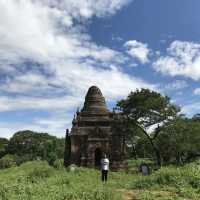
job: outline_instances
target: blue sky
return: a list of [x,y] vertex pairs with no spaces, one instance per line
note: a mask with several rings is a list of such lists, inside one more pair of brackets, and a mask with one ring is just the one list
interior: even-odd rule
[[200,18],[199,10],[200,6],[200,0],[170,0],[164,1],[156,0],[63,0],[0,0],[0,137],[9,137],[18,130],[30,129],[36,131],[47,132],[60,137],[65,136],[65,128],[70,128],[73,115],[77,108],[82,106],[87,89],[92,85],[96,85],[102,90],[110,109],[120,99],[126,96],[129,92],[142,87],[149,88],[170,96],[172,101],[182,107],[182,112],[189,116],[200,112],[200,28],[199,24]]

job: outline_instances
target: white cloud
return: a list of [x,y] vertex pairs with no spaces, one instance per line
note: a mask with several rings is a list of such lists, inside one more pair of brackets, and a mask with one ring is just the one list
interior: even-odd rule
[[40,91],[43,90],[43,91],[47,90],[56,89],[49,86],[50,80],[48,82],[48,78],[46,78],[40,74],[27,72],[29,73],[21,74],[12,78],[8,77],[5,80],[4,84],[0,85],[0,89],[1,91],[17,93],[24,93],[28,92],[36,94]]
[[124,45],[126,48],[127,49],[127,53],[134,58],[139,60],[140,62],[144,64],[149,62],[149,61],[148,57],[150,53],[150,49],[149,49],[147,44],[139,42],[135,40],[129,40],[131,41],[127,41]]
[[142,80],[128,75],[128,74],[123,73],[120,69],[112,65],[111,65],[109,69],[103,69],[93,66],[89,66],[86,64],[68,63],[69,66],[75,66],[71,69],[65,66],[67,65],[60,65],[61,68],[57,71],[57,76],[62,85],[68,85],[68,87],[72,89],[71,90],[75,94],[79,93],[80,95],[84,95],[89,87],[92,85],[96,85],[100,87],[102,91],[109,101],[110,100],[115,99],[117,98],[126,96],[130,91],[130,90],[134,90],[137,88],[145,87],[146,88],[150,88],[152,89],[157,87],[154,85],[149,84]]
[[168,55],[159,57],[159,58],[154,64],[154,69],[158,72],[160,72],[165,75],[177,76],[178,75],[182,76],[189,77],[195,80],[199,80],[200,78],[200,44],[198,43],[189,42],[183,41],[174,41],[167,50],[167,54]]
[[181,112],[187,115],[192,116],[197,113],[200,113],[200,102],[198,101],[194,101],[189,103],[188,103],[182,106],[182,110]]
[[82,103],[81,98],[79,97],[71,96],[67,95],[69,96],[55,97],[50,98],[40,97],[26,97],[22,96],[13,98],[5,96],[0,97],[0,112],[10,111],[29,110],[49,110],[54,111],[56,110],[65,108],[65,110],[70,110],[70,108],[76,107]]
[[[129,2],[129,0],[100,0],[96,1],[90,0],[86,1],[62,0],[64,1],[52,0],[0,0],[0,75],[5,77],[0,79],[0,112],[10,111],[35,110],[43,110],[49,112],[61,111],[63,110],[68,111],[74,109],[83,103],[85,93],[90,85],[96,85],[101,88],[108,101],[125,96],[132,90],[143,87],[147,87],[153,89],[155,86],[126,73],[119,66],[127,60],[126,56],[116,50],[103,46],[94,43],[87,32],[85,25],[93,16],[104,17],[115,13]],[[43,130],[42,127],[46,124],[47,127],[46,131],[64,133],[64,117],[57,114],[56,125],[51,124],[55,119],[51,117],[33,122],[34,126],[34,130]],[[15,122],[12,126],[12,130],[31,128],[29,124],[23,124]],[[1,124],[3,129],[11,129],[9,125]],[[71,119],[66,119],[66,123],[70,123]],[[140,57],[145,61],[146,57]]]
[[165,86],[165,89],[170,90],[180,90],[188,87],[188,83],[184,80],[176,80],[170,83]]
[[111,38],[113,41],[121,42],[125,39],[121,38],[123,37],[117,36],[113,34]]
[[132,0],[96,0],[95,2],[92,0],[45,0],[35,0],[35,1],[44,3],[46,5],[50,5],[57,8],[61,10],[65,10],[68,13],[74,18],[79,18],[77,17],[86,18],[91,18],[93,15],[99,17],[104,17],[108,15],[112,15],[114,14],[124,6],[128,4]]
[[195,88],[197,89],[194,89],[193,93],[196,95],[200,95],[200,88]]
[[6,123],[4,124],[0,123],[0,127],[1,125],[0,130],[1,134],[0,137],[8,138],[8,140],[11,136],[12,138],[13,133],[18,132],[16,131],[21,130],[20,128],[22,127],[19,127],[19,129],[16,128],[16,126],[13,128],[11,128],[10,124]]
[[[67,109],[67,107],[74,107],[83,102],[84,98],[88,88],[92,85],[96,85],[100,87],[107,100],[116,100],[117,98],[124,97],[132,90],[139,88],[145,88],[156,89],[156,85],[152,85],[147,83],[142,80],[128,75],[119,70],[117,67],[113,66],[109,69],[96,68],[83,63],[81,64],[70,62],[59,66],[60,68],[55,68],[56,71],[55,74],[56,79],[50,78],[46,78],[43,76],[29,73],[27,74],[18,76],[15,78],[7,81],[7,83],[0,87],[0,91],[4,91],[17,93],[18,95],[15,99],[5,96],[0,97],[0,111],[12,110],[27,109]],[[69,94],[65,94],[65,92],[71,93],[71,97]],[[70,68],[71,65],[74,68]]]
[[65,116],[60,116],[57,114],[55,115],[54,113],[54,117],[51,116],[47,118],[38,118],[33,120],[32,123],[27,123],[18,121],[18,122],[9,123],[5,122],[0,122],[0,133],[1,133],[0,137],[4,137],[9,138],[16,132],[20,130],[30,130],[38,132],[48,133],[54,135],[58,137],[64,137],[65,133],[65,129],[70,127],[71,125],[71,120],[72,116],[65,113]]
[[[76,1],[80,3],[74,3],[69,0],[65,2],[61,9],[54,7],[50,7],[47,3],[43,5],[39,1],[23,0],[16,1],[12,0],[8,1],[2,0],[0,3],[0,25],[1,23],[0,32],[0,61],[1,67],[5,68],[5,64],[21,63],[24,58],[43,63],[48,63],[58,59],[65,59],[67,58],[74,59],[87,57],[91,57],[97,60],[108,61],[120,57],[118,52],[108,48],[96,45],[90,41],[90,37],[82,31],[83,26],[78,26],[73,24],[73,20],[76,15],[81,16],[81,9],[85,6],[91,9],[97,10],[98,7],[87,6],[87,2],[92,5],[92,1],[86,1],[86,4],[80,1]],[[112,8],[114,12],[119,6],[125,4],[114,0],[115,3]],[[69,18],[69,24],[62,23],[63,18],[66,22],[66,18]],[[104,12],[104,8],[99,7],[102,16]],[[103,0],[102,5],[109,0]],[[114,7],[115,4],[117,8]]]
[[[73,19],[78,16],[82,16],[82,10],[90,9],[93,14],[102,17],[108,14],[112,14],[130,1],[108,0],[98,1],[94,3],[91,1],[86,1],[85,4],[81,1],[43,1],[38,1],[22,0],[16,1],[0,1],[0,15],[1,25],[0,34],[2,38],[0,42],[0,68],[7,73],[13,75],[7,79],[0,89],[4,91],[24,93],[25,92],[35,92],[42,94],[52,90],[51,84],[56,85],[60,90],[62,88],[69,92],[76,92],[79,90],[83,92],[91,85],[97,84],[101,87],[102,84],[109,88],[107,93],[110,98],[123,95],[129,90],[138,87],[150,87],[152,86],[139,79],[128,75],[118,68],[114,69],[109,65],[116,63],[117,65],[124,62],[126,59],[121,53],[106,47],[98,46],[90,40],[89,35],[81,31],[77,26],[73,24]],[[28,73],[24,72],[22,65],[23,61],[27,59],[42,65],[30,66],[35,69]],[[61,20],[67,17],[72,20],[68,25],[57,27]],[[38,73],[38,68],[41,68],[52,76],[48,77]],[[64,32],[62,28],[67,28]],[[87,58],[87,61],[82,59]]]

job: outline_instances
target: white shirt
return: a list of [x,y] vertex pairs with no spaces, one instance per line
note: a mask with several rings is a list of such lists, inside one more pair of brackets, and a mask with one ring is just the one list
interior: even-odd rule
[[102,158],[101,161],[101,170],[109,170],[109,162],[108,158]]

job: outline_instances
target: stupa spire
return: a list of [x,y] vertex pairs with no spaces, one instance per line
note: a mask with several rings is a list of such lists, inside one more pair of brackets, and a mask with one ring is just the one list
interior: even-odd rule
[[82,110],[82,112],[84,112],[92,114],[104,114],[109,112],[106,105],[105,99],[102,94],[101,90],[96,86],[91,86],[93,87],[90,87],[86,95],[85,100],[84,106]]

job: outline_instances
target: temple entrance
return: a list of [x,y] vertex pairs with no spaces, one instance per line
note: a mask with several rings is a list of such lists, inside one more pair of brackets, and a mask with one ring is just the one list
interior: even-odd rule
[[98,167],[101,165],[102,152],[100,148],[97,148],[95,151],[95,166]]

